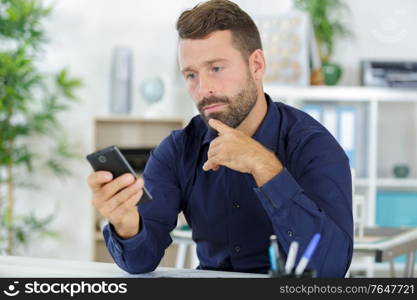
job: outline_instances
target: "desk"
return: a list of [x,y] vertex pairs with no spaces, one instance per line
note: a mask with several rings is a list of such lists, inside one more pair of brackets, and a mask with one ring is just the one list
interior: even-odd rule
[[354,246],[354,252],[358,253],[371,255],[375,257],[375,262],[390,262],[391,277],[395,277],[394,266],[393,259],[402,255],[406,255],[406,261],[404,269],[404,277],[413,277],[413,275],[415,264],[415,254],[417,250],[417,228],[391,228],[376,227],[372,228],[364,228],[364,237],[359,239],[355,239]]
[[153,272],[142,274],[137,274],[133,275],[121,270],[115,263],[105,263],[50,259],[12,256],[0,256],[0,277],[17,278],[33,277],[36,278],[57,278],[61,277],[84,278],[106,277],[109,278],[130,278],[134,277],[141,278],[159,278],[163,277],[180,278],[267,278],[267,274],[258,274],[231,272],[210,271],[206,270],[165,268],[163,267],[158,268]]

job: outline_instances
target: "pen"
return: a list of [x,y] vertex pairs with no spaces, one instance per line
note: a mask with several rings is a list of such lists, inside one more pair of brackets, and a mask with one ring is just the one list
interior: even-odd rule
[[283,272],[284,272],[284,265],[283,258],[281,257],[277,241],[277,236],[275,235],[271,235],[270,238],[271,246],[273,249],[275,256],[275,264],[278,269],[278,271]]
[[288,253],[287,260],[285,266],[285,272],[286,274],[290,274],[294,266],[298,250],[299,243],[295,241],[293,241],[290,245],[289,251]]
[[272,244],[269,248],[269,258],[270,260],[271,270],[275,272],[277,267],[276,264],[275,252],[272,246]]
[[311,240],[301,258],[300,261],[297,266],[295,271],[295,275],[301,275],[304,271],[310,260],[316,248],[321,237],[320,233],[316,233]]

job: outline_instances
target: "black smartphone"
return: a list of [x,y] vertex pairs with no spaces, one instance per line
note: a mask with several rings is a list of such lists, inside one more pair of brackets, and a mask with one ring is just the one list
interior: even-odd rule
[[[112,173],[114,179],[126,173],[131,173],[136,179],[136,174],[135,172],[121,152],[115,145],[108,147],[90,154],[85,157],[89,162],[95,171],[108,171]],[[152,198],[146,187],[143,187],[144,192],[139,202],[137,203],[144,203],[148,202],[152,200]]]

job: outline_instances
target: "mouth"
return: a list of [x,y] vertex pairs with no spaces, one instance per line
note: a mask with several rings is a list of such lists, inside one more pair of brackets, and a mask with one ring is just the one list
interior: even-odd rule
[[227,105],[223,103],[216,103],[218,104],[213,104],[205,106],[203,109],[203,110],[205,113],[209,113],[221,110],[222,109]]

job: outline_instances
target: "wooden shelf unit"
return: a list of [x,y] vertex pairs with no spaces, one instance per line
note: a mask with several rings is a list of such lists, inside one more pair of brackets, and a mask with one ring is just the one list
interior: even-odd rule
[[[116,145],[121,149],[145,149],[154,148],[166,137],[174,130],[181,129],[185,126],[184,119],[148,119],[126,116],[104,116],[94,118],[93,122],[94,140],[92,152],[112,145]],[[94,261],[105,262],[111,262],[113,261],[105,246],[101,230],[102,227],[106,222],[94,208],[92,220],[93,240],[93,252],[92,256]],[[161,265],[172,267],[174,258],[175,252],[171,250],[166,253]]]

